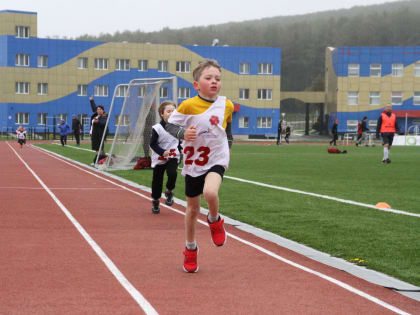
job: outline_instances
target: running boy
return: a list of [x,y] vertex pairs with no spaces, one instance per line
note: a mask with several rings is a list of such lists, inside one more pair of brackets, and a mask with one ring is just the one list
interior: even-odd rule
[[177,169],[180,156],[179,145],[179,140],[171,135],[165,130],[165,126],[170,116],[175,109],[175,104],[171,101],[165,101],[159,106],[158,110],[159,114],[162,119],[159,123],[152,126],[152,133],[150,141],[150,146],[152,150],[152,163],[151,165],[153,169],[152,192],[152,212],[156,214],[160,213],[159,202],[162,192],[164,173],[166,171],[168,178],[166,186],[167,189],[165,193],[166,201],[166,205],[171,206],[173,203],[173,194],[172,192],[175,187],[177,176]]
[[24,144],[26,144],[26,135],[27,133],[24,127],[21,126],[20,125],[16,131],[17,139],[21,149],[22,149]]
[[226,233],[223,226],[224,221],[219,214],[219,198],[218,193],[224,173],[228,167],[232,140],[231,124],[233,109],[233,103],[224,97],[218,95],[221,88],[221,68],[215,60],[204,60],[193,71],[194,89],[198,91],[198,96],[185,100],[171,116],[165,129],[179,139],[183,139],[184,166],[182,172],[185,177],[185,190],[187,202],[185,221],[186,247],[184,251],[184,271],[191,273],[198,271],[197,257],[198,249],[195,236],[197,219],[200,209],[201,194],[203,194],[208,205],[209,211],[207,218],[213,242],[216,246],[223,246],[226,240]]

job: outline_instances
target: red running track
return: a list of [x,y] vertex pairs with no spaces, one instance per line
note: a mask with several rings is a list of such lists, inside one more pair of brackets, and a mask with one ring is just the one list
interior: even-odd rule
[[212,245],[208,227],[202,223],[197,226],[197,240],[200,248],[199,259],[200,271],[193,275],[182,271],[184,241],[184,207],[177,205],[171,208],[162,206],[160,215],[151,214],[151,204],[148,193],[30,146],[19,149],[17,143],[0,142],[1,167],[0,200],[0,262],[1,266],[0,299],[0,314],[267,314],[380,314],[405,313],[420,314],[420,302],[414,300],[303,256],[230,226],[226,226],[229,236],[226,245],[218,249]]

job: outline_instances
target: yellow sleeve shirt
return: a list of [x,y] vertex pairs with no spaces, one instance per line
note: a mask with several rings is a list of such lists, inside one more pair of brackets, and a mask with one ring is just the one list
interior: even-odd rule
[[[198,96],[193,97],[182,102],[177,109],[178,112],[187,115],[197,115],[202,113],[206,111],[213,103],[205,100],[201,98],[197,95]],[[234,105],[230,100],[226,99],[226,105],[223,124],[223,128],[227,129],[226,128],[228,122],[229,124],[232,120],[232,114],[234,109]]]

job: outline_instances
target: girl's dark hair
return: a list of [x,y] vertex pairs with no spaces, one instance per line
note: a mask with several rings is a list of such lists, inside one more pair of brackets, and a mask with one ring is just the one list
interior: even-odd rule
[[162,102],[159,107],[158,110],[160,116],[162,116],[166,106],[171,105],[175,107],[176,109],[176,104],[172,101],[169,100]]

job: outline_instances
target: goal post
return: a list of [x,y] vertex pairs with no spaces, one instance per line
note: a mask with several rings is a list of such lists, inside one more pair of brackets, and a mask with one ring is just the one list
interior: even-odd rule
[[[108,155],[105,163],[99,167],[103,170],[124,170],[133,169],[139,157],[146,157],[150,156],[150,139],[153,125],[160,121],[158,110],[161,100],[166,100],[170,99],[177,103],[177,77],[148,78],[133,79],[127,84],[120,84],[115,87],[113,96],[105,128],[108,128],[111,119],[115,117],[115,132]],[[124,97],[120,111],[116,111],[116,98]],[[105,135],[103,135],[101,145],[103,145]]]

